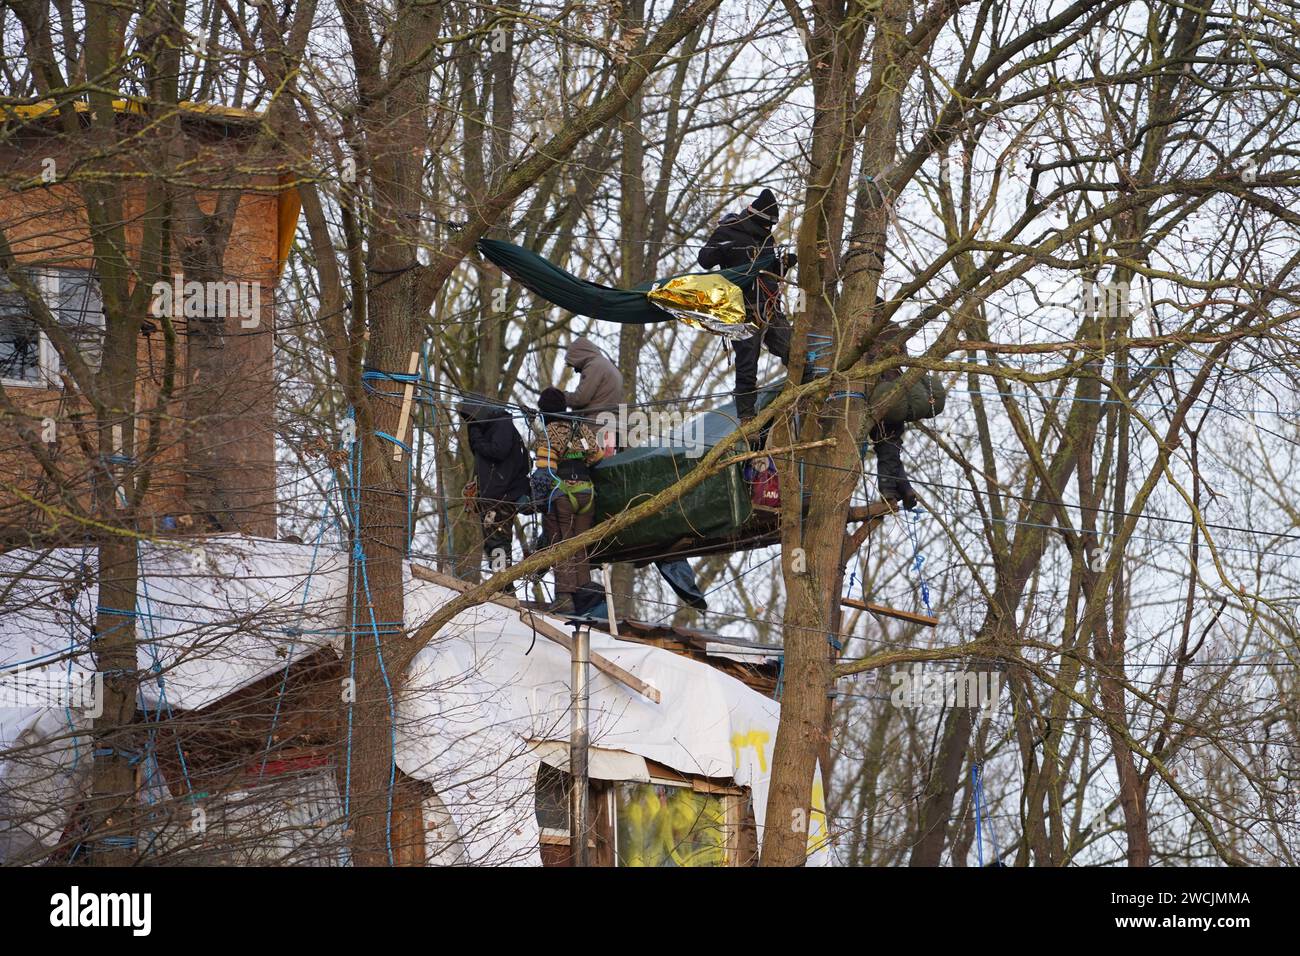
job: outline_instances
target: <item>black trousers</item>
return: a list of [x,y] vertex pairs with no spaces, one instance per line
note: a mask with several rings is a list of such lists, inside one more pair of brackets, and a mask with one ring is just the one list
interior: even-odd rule
[[911,489],[901,455],[903,435],[906,430],[906,424],[892,425],[881,423],[874,427],[869,436],[877,458],[879,488],[882,496],[902,498],[910,494]]
[[483,533],[483,551],[489,565],[494,572],[502,570],[512,563],[513,529],[514,519],[519,510],[516,502],[493,501],[480,501],[480,517]]
[[734,393],[739,419],[752,418],[755,413],[758,367],[762,346],[766,345],[769,352],[779,358],[788,368],[791,339],[791,326],[783,314],[777,311],[771,317],[765,328],[746,339],[734,342],[735,362],[735,388]]

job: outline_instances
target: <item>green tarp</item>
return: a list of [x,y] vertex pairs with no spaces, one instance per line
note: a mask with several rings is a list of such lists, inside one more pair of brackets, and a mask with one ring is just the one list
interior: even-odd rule
[[[650,302],[645,294],[654,286],[668,281],[677,275],[641,285],[631,290],[618,289],[578,278],[537,254],[517,245],[499,240],[481,239],[478,244],[480,254],[537,295],[552,303],[575,313],[597,319],[627,324],[645,324],[672,320],[674,316]],[[775,256],[769,253],[745,268],[725,269],[713,274],[719,274],[743,290],[747,289],[762,271],[773,271],[776,264]],[[681,273],[687,275],[703,273]]]
[[[663,446],[630,448],[600,462],[592,470],[596,496],[596,521],[604,520],[646,500],[675,483],[698,463],[701,457],[736,428],[736,409],[733,401],[688,420]],[[743,478],[743,465],[737,464],[708,479],[671,506],[627,529],[601,547],[616,552],[658,546],[666,548],[685,537],[716,538],[737,534],[753,514],[749,486]],[[936,376],[925,376],[893,403],[884,418],[891,423],[932,417],[943,410],[947,394]],[[780,393],[784,380],[760,390],[755,404],[759,411]],[[894,383],[886,381],[873,390],[873,397],[881,397]],[[869,441],[863,441],[862,454],[869,452]]]
[[[656,495],[695,467],[704,455],[736,427],[736,410],[733,402],[690,419],[661,446],[626,449],[596,465],[592,470],[596,499],[597,521],[605,520]],[[684,537],[720,537],[737,532],[752,513],[749,487],[743,478],[742,465],[733,465],[704,481],[675,504],[621,532],[612,542],[615,551],[661,545],[666,548]],[[771,388],[759,394],[760,406],[773,398],[780,388]]]

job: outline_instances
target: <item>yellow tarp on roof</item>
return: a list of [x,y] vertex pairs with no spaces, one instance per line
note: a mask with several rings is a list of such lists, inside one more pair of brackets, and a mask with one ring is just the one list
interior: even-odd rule
[[[217,104],[196,103],[184,101],[176,105],[183,112],[200,114],[210,116],[253,121],[261,119],[263,114],[249,110]],[[60,106],[53,100],[43,100],[33,104],[0,105],[0,115],[9,114],[26,119],[34,119],[56,112]],[[113,107],[116,111],[124,113],[143,113],[146,101],[138,98],[120,98],[113,101]],[[88,112],[90,108],[89,104],[83,100],[73,100],[72,105],[76,112]]]

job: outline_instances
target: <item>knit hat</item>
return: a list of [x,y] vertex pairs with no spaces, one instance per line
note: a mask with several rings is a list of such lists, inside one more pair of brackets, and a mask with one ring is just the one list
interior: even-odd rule
[[749,213],[765,220],[771,224],[775,224],[779,218],[779,206],[775,196],[770,189],[764,188],[753,203],[748,208]]
[[538,410],[544,414],[563,414],[567,408],[565,393],[556,387],[547,387],[540,392],[538,402]]

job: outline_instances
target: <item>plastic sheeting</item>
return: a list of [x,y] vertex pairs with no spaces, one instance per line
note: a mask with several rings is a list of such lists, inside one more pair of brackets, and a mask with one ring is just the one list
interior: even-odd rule
[[676,277],[653,287],[647,294],[650,301],[678,318],[689,326],[714,333],[732,341],[748,338],[758,332],[758,327],[747,320],[743,294],[739,287],[717,274],[697,274]]
[[[645,758],[625,752],[594,747],[588,747],[588,775],[591,779],[621,781],[649,782],[650,778]],[[564,772],[569,772],[571,748],[567,741],[542,741],[535,745],[535,754],[542,763]]]
[[[687,273],[640,285],[631,290],[619,289],[580,279],[534,252],[509,242],[484,238],[476,245],[481,255],[538,296],[572,312],[601,320],[635,324],[647,324],[679,318],[696,327],[729,337],[748,336],[754,330],[744,325],[744,309],[740,293],[749,288],[761,273],[776,269],[776,255],[768,254],[745,266],[706,273]],[[660,303],[673,306],[670,312],[653,301],[650,293],[657,289]]]
[[[148,715],[200,708],[336,641],[347,587],[347,560],[333,549],[235,537],[216,537],[194,542],[141,545],[139,600],[134,609],[110,609],[134,615],[140,638],[136,667],[144,674],[136,706]],[[7,595],[0,613],[0,679],[9,691],[14,685],[80,679],[94,672],[88,645],[99,607],[94,577],[94,550],[63,549],[47,552],[13,551],[0,556],[0,589]],[[93,761],[87,707],[5,706],[15,702],[0,691],[0,755],[0,816],[0,861],[25,861],[56,844],[66,822],[66,812],[48,812],[48,808],[77,802],[69,798],[86,779]]]
[[[598,521],[615,516],[673,485],[696,466],[701,458],[739,425],[733,401],[693,417],[668,434],[663,445],[627,448],[599,462],[591,469]],[[742,466],[736,463],[711,476],[670,506],[624,530],[593,554],[599,560],[608,560],[624,549],[661,545],[666,547],[685,537],[726,536],[738,532],[752,514],[749,490],[742,476]]]
[[[532,629],[510,610],[490,604],[462,613],[414,662],[399,707],[398,765],[405,773],[433,784],[456,822],[469,862],[537,864],[538,832],[533,799],[538,760],[528,741],[567,739],[569,723],[569,652],[540,636],[534,644]],[[591,674],[591,745],[605,749],[627,751],[687,774],[728,779],[750,789],[761,841],[780,705],[709,665],[657,648],[623,641],[595,631],[590,648],[654,687],[662,694],[659,705],[593,668]],[[419,620],[451,598],[451,591],[418,581],[407,593],[409,620]],[[826,863],[824,806],[817,799],[810,825],[811,863]]]
[[[430,859],[481,864],[540,864],[535,799],[539,741],[565,741],[569,725],[569,652],[534,632],[513,611],[485,604],[462,613],[416,656],[397,699],[396,763],[405,773],[431,783],[438,795],[425,806],[433,840]],[[347,557],[331,549],[231,536],[204,540],[200,549],[170,544],[141,545],[142,581],[136,619],[142,635],[138,666],[151,677],[141,683],[141,705],[146,711],[199,709],[329,644],[342,649],[347,590]],[[663,650],[592,633],[592,649],[656,688],[662,695],[658,705],[593,668],[591,674],[591,744],[665,764],[682,773],[727,779],[750,789],[761,837],[780,705],[708,665]],[[91,762],[83,718],[60,707],[0,707],[0,861],[56,844],[67,814],[30,812],[36,804],[71,806],[70,796]],[[0,615],[0,672],[39,667],[89,669],[87,646],[97,598],[92,584],[94,552],[67,549],[40,554],[15,552],[0,557],[0,587],[14,586]],[[408,580],[407,625],[415,626],[454,595],[438,585]],[[827,862],[818,783],[810,829],[811,863]],[[47,790],[34,789],[38,776]]]
[[655,566],[677,596],[690,607],[700,610],[707,610],[708,606],[706,597],[699,587],[695,574],[688,561],[684,559],[655,561]]

